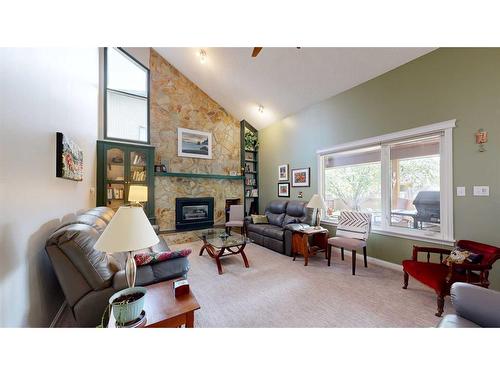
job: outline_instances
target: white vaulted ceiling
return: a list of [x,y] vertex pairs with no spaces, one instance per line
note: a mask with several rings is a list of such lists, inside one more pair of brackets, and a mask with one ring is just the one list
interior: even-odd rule
[[[271,124],[310,105],[347,90],[432,51],[434,48],[281,48],[264,47],[256,58],[251,58],[252,48],[183,48],[155,47],[156,51],[229,112],[239,120],[244,119],[257,128],[262,128]],[[198,54],[201,49],[206,50],[207,60],[201,65]],[[259,113],[258,105],[264,106],[264,113]]]

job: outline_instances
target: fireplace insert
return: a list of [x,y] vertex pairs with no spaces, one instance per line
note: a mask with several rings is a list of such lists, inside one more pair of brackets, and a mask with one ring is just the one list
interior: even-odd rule
[[176,230],[189,230],[209,228],[213,226],[214,222],[214,197],[192,198],[186,198],[176,198]]

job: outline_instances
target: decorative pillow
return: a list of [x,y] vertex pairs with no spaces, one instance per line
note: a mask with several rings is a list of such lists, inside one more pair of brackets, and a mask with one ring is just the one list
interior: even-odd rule
[[137,266],[141,266],[149,264],[152,264],[180,257],[186,257],[192,252],[192,248],[187,248],[180,250],[170,250],[162,252],[154,253],[156,252],[148,252],[136,254],[133,256]]
[[461,264],[469,257],[470,253],[469,251],[465,250],[458,248],[458,247],[451,251],[451,253],[444,259],[443,263],[449,266],[453,263],[456,264]]
[[251,215],[253,224],[267,224],[269,223],[268,219],[266,215]]
[[270,224],[277,226],[282,227],[284,218],[286,213],[276,214],[270,212],[266,212],[266,215]]

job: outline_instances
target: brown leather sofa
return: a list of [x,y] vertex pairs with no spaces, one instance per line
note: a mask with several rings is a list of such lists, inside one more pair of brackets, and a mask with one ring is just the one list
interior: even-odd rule
[[[49,237],[46,243],[46,250],[70,308],[79,326],[86,327],[94,327],[100,324],[102,315],[107,306],[109,297],[116,292],[127,287],[124,269],[125,269],[126,253],[111,255],[95,250],[93,246],[113,216],[115,211],[106,207],[98,207],[89,210],[79,215],[73,220],[62,225]],[[136,285],[142,286],[186,275],[189,269],[189,262],[187,257],[180,257],[161,262],[137,267]],[[160,242],[148,250],[154,251],[165,251],[170,249],[161,236]]]
[[284,200],[274,200],[269,203],[265,210],[265,214],[268,219],[269,224],[254,224],[250,216],[245,218],[245,228],[247,235],[253,242],[277,252],[285,255],[292,256],[292,234],[294,230],[303,229],[312,225],[316,210],[306,207],[308,202],[304,201]]

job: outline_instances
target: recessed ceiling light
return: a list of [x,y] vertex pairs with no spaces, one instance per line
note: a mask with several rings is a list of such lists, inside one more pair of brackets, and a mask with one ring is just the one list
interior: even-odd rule
[[207,55],[205,50],[201,49],[199,52],[200,63],[203,64],[205,63],[207,59]]
[[264,107],[261,105],[258,106],[258,111],[261,113],[265,112],[264,111]]

